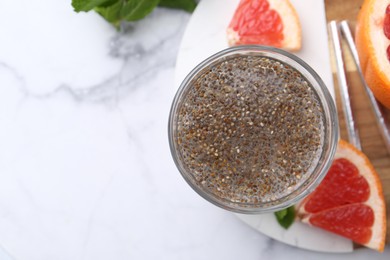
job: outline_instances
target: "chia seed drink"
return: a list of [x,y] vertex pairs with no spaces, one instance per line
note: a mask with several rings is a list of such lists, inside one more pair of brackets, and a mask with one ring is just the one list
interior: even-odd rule
[[249,213],[276,210],[289,205],[309,192],[323,176],[333,155],[337,136],[334,125],[337,121],[333,103],[326,88],[314,72],[306,69],[296,57],[281,51],[270,48],[249,46],[231,48],[208,59],[190,74],[182,85],[176,97],[172,108],[170,120],[170,138],[172,151],[176,164],[187,181],[199,194],[219,206],[235,211]]

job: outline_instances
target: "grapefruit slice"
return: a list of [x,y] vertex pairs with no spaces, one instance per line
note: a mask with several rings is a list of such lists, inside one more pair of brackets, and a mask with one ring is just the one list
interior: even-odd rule
[[390,108],[390,0],[365,0],[359,13],[357,23],[355,39],[361,67],[365,80],[375,96],[380,102],[388,108]]
[[379,251],[383,251],[385,243],[386,229],[386,217],[384,197],[380,180],[372,165],[366,156],[360,151],[351,145],[344,141],[340,141],[337,150],[334,161],[329,171],[324,179],[318,187],[307,197],[302,201],[298,207],[298,214],[303,222],[326,230],[340,235],[350,239],[355,242]]
[[252,44],[266,45],[293,51],[298,51],[301,47],[301,27],[297,13],[294,8],[288,0],[241,0],[227,29],[227,36],[229,46]]

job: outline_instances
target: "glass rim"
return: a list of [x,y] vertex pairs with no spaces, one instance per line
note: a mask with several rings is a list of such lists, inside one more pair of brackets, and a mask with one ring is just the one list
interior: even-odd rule
[[[187,183],[202,197],[213,204],[227,210],[238,213],[253,214],[272,212],[286,208],[294,204],[309,194],[315,189],[325,176],[332,163],[336,151],[339,135],[337,110],[333,99],[328,89],[320,77],[308,64],[298,57],[286,51],[273,47],[257,45],[241,45],[227,48],[212,55],[200,63],[185,77],[177,91],[172,103],[169,116],[168,127],[168,134],[170,150],[176,166]],[[174,138],[175,116],[180,103],[180,100],[187,89],[191,87],[192,80],[205,68],[219,61],[224,57],[228,57],[232,55],[244,54],[248,55],[255,54],[277,60],[288,65],[299,72],[309,82],[316,93],[323,109],[324,123],[324,140],[323,149],[318,162],[308,178],[290,193],[278,199],[273,201],[255,204],[251,203],[233,202],[223,198],[219,198],[211,192],[203,189],[191,178],[192,174],[185,169],[181,163]]]

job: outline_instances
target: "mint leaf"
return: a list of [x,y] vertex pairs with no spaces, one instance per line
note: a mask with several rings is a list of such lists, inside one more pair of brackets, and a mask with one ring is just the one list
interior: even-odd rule
[[279,219],[283,219],[287,214],[287,209],[283,209],[283,210],[275,212],[275,214],[278,220]]
[[195,9],[196,5],[195,0],[72,0],[72,5],[77,13],[78,12],[83,11],[87,12],[93,9],[99,14],[106,20],[118,28],[121,21],[134,21],[139,20],[143,18],[153,11],[156,6],[160,4],[162,6],[181,9],[191,12]]
[[[159,0],[118,0],[110,5],[104,4],[93,9],[98,13],[105,19],[109,22],[113,24],[114,26],[119,27],[120,22],[125,20],[128,21],[134,21],[139,20],[143,18],[151,12],[158,4]],[[114,0],[109,0],[112,2]]]
[[101,4],[96,7],[107,7],[112,5],[119,1],[120,3],[120,0],[108,0],[102,4]]
[[112,2],[112,0],[72,0],[72,6],[73,6],[75,11],[77,12],[84,11],[86,12],[91,10],[97,6],[103,5],[104,4],[108,2]]
[[94,10],[99,14],[106,20],[114,25],[114,26],[119,27],[119,26],[121,19],[120,15],[120,11],[123,5],[123,1],[119,1],[109,6],[103,6],[95,7]]
[[294,206],[290,206],[290,207],[274,213],[278,222],[283,228],[288,229],[293,223],[295,219],[295,210]]
[[147,15],[152,12],[152,10],[156,7],[160,0],[128,0],[123,6],[120,13],[121,18],[128,21],[134,21],[139,20],[143,18]]
[[159,6],[167,7],[172,8],[180,9],[184,10],[188,12],[193,12],[196,7],[196,2],[193,0],[160,0]]

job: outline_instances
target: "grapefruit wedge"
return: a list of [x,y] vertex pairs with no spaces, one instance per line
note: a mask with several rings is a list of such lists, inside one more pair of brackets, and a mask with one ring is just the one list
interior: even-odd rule
[[291,3],[287,0],[241,0],[227,29],[228,46],[255,44],[271,46],[297,52],[301,47],[301,27],[297,13]]
[[386,217],[384,197],[380,180],[372,165],[366,156],[360,151],[345,141],[340,141],[337,150],[334,161],[329,171],[324,179],[316,189],[298,205],[298,215],[304,223],[321,228],[348,238],[359,244],[366,246],[379,251],[383,251],[385,243],[386,229]]
[[355,39],[361,67],[365,80],[375,96],[380,102],[388,108],[390,108],[390,0],[365,0],[358,15]]

